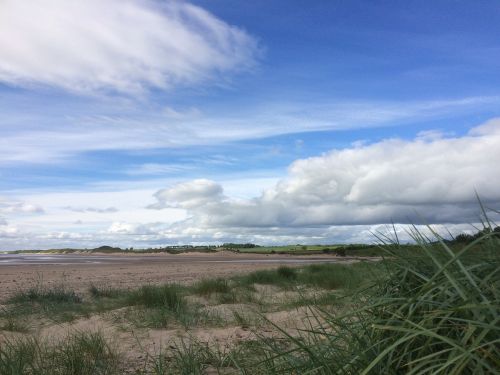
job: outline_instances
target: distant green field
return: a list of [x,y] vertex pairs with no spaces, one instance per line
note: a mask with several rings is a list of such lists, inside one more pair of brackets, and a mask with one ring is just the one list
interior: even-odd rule
[[[296,244],[298,245],[274,246],[262,246],[250,248],[239,248],[235,249],[229,248],[224,248],[227,250],[231,250],[243,253],[281,254],[307,255],[318,254],[331,254],[345,256],[380,256],[383,252],[378,245],[355,244],[343,245],[339,244],[325,245],[304,245]],[[410,247],[413,245],[407,245]]]
[[[133,253],[137,254],[156,253],[162,253],[179,254],[193,252],[202,252],[211,253],[219,251],[232,251],[240,253],[273,254],[312,255],[323,254],[328,254],[342,256],[381,256],[384,252],[379,245],[353,244],[311,245],[304,245],[298,244],[294,245],[272,246],[261,246],[245,247],[239,244],[232,246],[226,244],[221,246],[195,246],[154,248],[142,249],[122,249],[117,247],[103,246],[93,249],[74,249],[68,248],[62,249],[40,250],[20,250],[9,252],[11,254],[45,253],[54,254],[93,253]],[[415,245],[400,245],[404,248],[411,249]]]
[[287,253],[291,252],[295,253],[300,252],[321,252],[324,250],[333,250],[337,248],[342,245],[286,245],[284,246],[263,246],[252,248],[243,248],[237,249],[241,252],[248,253],[272,253],[273,251],[276,253]]

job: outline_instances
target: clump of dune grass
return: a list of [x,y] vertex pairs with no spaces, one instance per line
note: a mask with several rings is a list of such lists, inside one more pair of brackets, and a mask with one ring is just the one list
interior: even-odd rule
[[214,374],[234,374],[238,373],[247,374],[252,372],[247,372],[246,367],[251,368],[251,364],[263,354],[262,345],[259,341],[254,340],[242,341],[233,346],[210,343],[202,343],[192,338],[188,338],[169,344],[170,351],[163,347],[153,355],[147,355],[144,374],[167,375],[191,375]]
[[34,286],[26,290],[20,290],[5,301],[5,306],[0,312],[0,319],[5,319],[11,316],[17,316],[17,317],[42,314],[55,321],[72,321],[77,316],[89,312],[90,308],[84,304],[81,296],[71,289],[61,284],[50,286],[46,286],[39,282]]
[[92,297],[96,299],[107,298],[117,298],[125,296],[127,293],[127,291],[122,289],[116,288],[110,287],[112,286],[92,284],[89,285],[88,291]]
[[254,298],[252,293],[253,291],[251,287],[243,287],[238,283],[231,280],[220,278],[213,279],[203,279],[195,283],[189,290],[200,296],[209,297],[214,297],[217,304],[232,304],[240,302],[253,302]]
[[108,375],[119,374],[118,363],[118,356],[114,350],[99,332],[78,332],[70,335],[64,340],[56,343],[49,343],[36,338],[20,338],[8,339],[0,343],[0,374],[11,375],[25,374],[40,375],[65,375],[69,374],[88,375]]
[[357,263],[347,265],[331,263],[325,263],[323,264],[314,264],[298,269],[284,266],[271,270],[261,270],[253,272],[235,279],[240,285],[250,288],[255,284],[274,285],[286,289],[293,288],[298,285],[304,285],[322,289],[355,289],[365,282],[377,276],[374,272],[375,267],[371,264]]
[[243,276],[237,277],[235,279],[239,286],[245,287],[249,289],[253,289],[255,284],[270,285],[274,285],[283,288],[291,288],[295,286],[297,278],[297,274],[296,270],[285,266],[282,266],[276,269],[266,270],[261,270],[255,271]]
[[136,325],[151,328],[165,328],[173,324],[180,324],[187,329],[191,327],[202,325],[219,324],[221,320],[219,316],[206,310],[195,304],[188,303],[185,296],[186,288],[176,284],[167,284],[163,285],[147,285],[135,290],[129,291],[126,299],[126,303],[131,306],[135,306],[139,309],[130,312],[129,317]]
[[292,280],[296,280],[298,276],[297,273],[297,271],[293,268],[292,268],[285,266],[280,266],[276,271],[277,274],[280,278],[285,279],[292,281]]
[[146,327],[159,328],[167,327],[172,322],[180,318],[187,318],[187,303],[179,285],[146,285],[136,290],[130,291],[127,297],[127,304],[134,305],[144,308],[138,311],[139,315],[139,319],[135,319],[139,324]]
[[135,305],[141,305],[150,308],[163,308],[174,312],[183,310],[186,306],[186,302],[181,290],[180,286],[174,284],[170,285],[146,285],[136,290],[130,292],[128,296],[128,303]]
[[29,331],[29,327],[27,323],[23,320],[17,317],[13,314],[11,314],[3,312],[0,316],[2,315],[3,320],[0,324],[0,331],[2,331],[19,332],[24,333]]
[[377,277],[376,270],[376,265],[360,262],[347,265],[330,263],[331,264],[314,264],[307,266],[299,273],[298,281],[303,284],[318,288],[330,290],[338,289],[353,290],[359,287],[364,283],[371,282]]
[[40,283],[28,289],[20,291],[13,295],[7,302],[10,303],[28,303],[51,304],[60,304],[65,303],[70,304],[77,303],[81,303],[82,301],[81,297],[73,290],[69,289],[62,284],[51,287],[46,287]]
[[[397,250],[397,243],[390,243],[390,258],[383,263],[386,270],[386,279],[378,282],[367,292],[358,294],[353,304],[353,311],[341,316],[330,312],[319,306],[312,306],[311,328],[298,336],[292,336],[282,329],[283,339],[279,343],[273,342],[267,344],[267,354],[259,364],[263,373],[362,374],[494,374],[500,367],[500,244],[497,238],[487,232],[476,241],[453,251],[436,233],[432,242],[414,229],[413,235],[420,248],[417,253],[405,252],[403,257]],[[281,348],[283,341],[287,343],[286,348]]]
[[231,288],[227,279],[219,278],[213,279],[203,279],[197,282],[192,286],[192,290],[193,290],[195,294],[209,297],[214,294],[226,294],[231,292]]

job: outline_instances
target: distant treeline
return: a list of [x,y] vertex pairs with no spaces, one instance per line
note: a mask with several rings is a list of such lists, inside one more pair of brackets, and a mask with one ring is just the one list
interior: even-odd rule
[[256,248],[261,246],[251,243],[242,243],[244,244],[238,243],[225,243],[221,246],[224,248],[229,249],[239,249]]
[[488,228],[485,228],[481,230],[474,234],[462,233],[454,237],[454,238],[451,242],[466,244],[470,243],[483,237],[486,235],[491,234],[492,236],[499,237],[500,239],[500,226],[496,226],[496,227],[492,229]]

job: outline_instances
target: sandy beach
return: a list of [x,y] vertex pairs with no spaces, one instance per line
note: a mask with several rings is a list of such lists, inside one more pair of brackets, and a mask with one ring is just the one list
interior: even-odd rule
[[328,255],[303,256],[251,254],[240,254],[229,252],[220,252],[211,254],[201,253],[175,254],[113,255],[106,254],[80,255],[58,255],[50,254],[18,256],[2,255],[0,259],[0,300],[6,298],[17,291],[25,289],[38,283],[48,286],[64,283],[64,285],[83,293],[87,290],[90,284],[103,285],[116,287],[131,288],[150,283],[155,284],[170,282],[188,283],[200,279],[235,275],[260,269],[274,268],[284,264],[290,266],[307,264],[313,262],[352,262],[352,258],[342,258]]

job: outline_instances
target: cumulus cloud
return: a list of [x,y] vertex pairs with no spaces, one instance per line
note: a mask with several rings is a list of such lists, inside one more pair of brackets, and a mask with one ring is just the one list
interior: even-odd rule
[[183,1],[168,0],[159,2],[151,0],[45,0],[33,2],[29,1],[5,0],[0,3],[0,81],[12,85],[25,86],[35,84],[48,85],[79,92],[110,91],[126,93],[136,93],[152,87],[164,89],[179,84],[190,84],[207,80],[221,73],[249,68],[253,64],[258,48],[255,39],[239,28],[229,25],[203,9]]
[[497,171],[500,164],[500,120],[496,119],[474,129],[467,135],[460,137],[418,137],[414,140],[388,139],[377,143],[333,151],[320,156],[296,161],[290,166],[288,176],[257,198],[246,200],[236,200],[224,195],[222,186],[213,181],[197,180],[182,183],[155,193],[156,202],[151,208],[178,207],[187,209],[190,217],[183,225],[191,227],[225,231],[229,228],[250,228],[255,231],[260,231],[264,228],[294,228],[300,232],[309,227],[348,225],[374,225],[393,222],[400,223],[418,222],[424,220],[430,223],[459,223],[476,222],[478,218],[478,207],[474,191],[479,193],[483,201],[493,205],[500,204],[500,175]]
[[170,207],[175,208],[198,209],[205,206],[210,205],[215,202],[220,202],[223,198],[223,188],[218,184],[216,182],[205,179],[199,179],[188,182],[181,183],[171,188],[158,191],[155,195],[157,202],[149,207],[155,209]]
[[18,201],[4,200],[0,199],[0,213],[7,214],[30,214],[43,213],[44,209],[40,206],[35,204],[27,203],[22,201]]
[[162,225],[159,223],[154,223],[144,224],[121,222],[113,222],[108,229],[107,232],[111,234],[141,235],[155,235],[159,233],[159,229]]
[[[375,242],[374,233],[380,232],[391,235],[393,221],[400,240],[406,241],[411,238],[407,231],[408,223],[430,223],[444,236],[474,230],[468,223],[477,223],[480,211],[475,197],[476,190],[486,206],[498,210],[500,206],[500,176],[497,171],[500,163],[500,120],[496,119],[473,129],[469,133],[459,137],[434,132],[419,135],[412,140],[389,139],[374,143],[360,143],[347,148],[334,150],[316,157],[298,160],[291,165],[285,179],[266,181],[263,193],[254,198],[247,198],[259,193],[239,194],[235,184],[246,187],[258,181],[245,180],[221,183],[204,179],[183,182],[158,191],[154,195],[156,202],[150,206],[154,211],[143,209],[138,211],[120,207],[120,214],[110,220],[97,220],[77,227],[65,226],[66,216],[51,218],[46,216],[32,217],[26,226],[7,216],[15,225],[0,225],[0,248],[96,247],[105,244],[127,247],[146,247],[186,243],[198,244],[232,242],[252,242],[261,244],[332,243]],[[154,191],[140,190],[132,196],[118,192],[108,192],[91,202],[91,207],[103,207],[114,202],[136,202],[136,206],[144,207]],[[89,196],[69,195],[65,198],[58,195],[48,199],[32,199],[50,208],[49,201],[57,201],[59,205],[69,205],[74,201],[88,200]],[[428,227],[417,226],[419,230],[428,233]],[[3,200],[1,208],[12,207],[12,201],[7,206]],[[492,219],[498,222],[499,215],[492,214]],[[48,224],[40,219],[52,220]]]
[[5,226],[2,226],[0,229],[0,238],[4,239],[13,238],[18,238],[20,234],[18,228],[13,226],[7,226],[9,225]]

